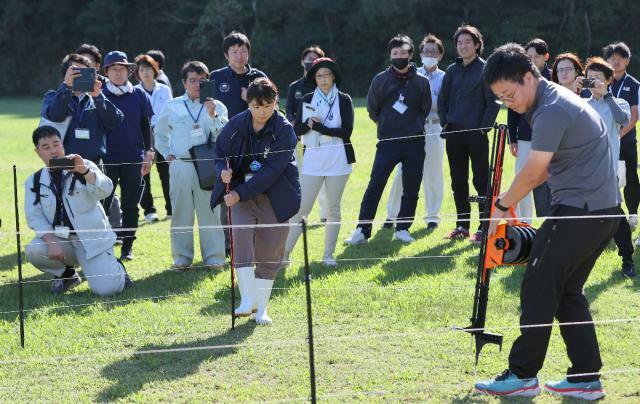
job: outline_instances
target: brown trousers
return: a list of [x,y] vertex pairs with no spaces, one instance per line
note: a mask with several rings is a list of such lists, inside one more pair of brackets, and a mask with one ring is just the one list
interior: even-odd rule
[[[255,274],[256,278],[273,280],[282,266],[285,244],[289,230],[289,226],[282,226],[285,222],[276,227],[251,227],[233,228],[234,258],[236,268],[255,266]],[[252,225],[279,224],[267,195],[263,194],[246,201],[241,201],[231,208],[233,226],[244,225]]]

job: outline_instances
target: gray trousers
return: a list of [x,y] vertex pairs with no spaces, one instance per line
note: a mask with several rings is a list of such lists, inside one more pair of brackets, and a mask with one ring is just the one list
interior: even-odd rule
[[172,209],[171,238],[172,257],[175,264],[180,265],[191,265],[194,257],[194,238],[193,229],[196,214],[199,228],[200,249],[203,263],[207,265],[219,265],[225,263],[225,242],[223,230],[219,228],[208,228],[202,229],[203,226],[221,226],[219,207],[212,211],[210,207],[211,191],[202,190],[199,185],[197,174],[193,163],[174,159],[170,164],[169,170],[170,174],[170,193]]
[[[233,228],[234,258],[236,268],[255,266],[255,278],[273,280],[282,266],[285,244],[289,230],[288,226]],[[246,201],[242,201],[231,207],[233,225],[278,224],[274,211],[267,195],[263,194]]]
[[40,238],[35,238],[25,247],[25,254],[27,261],[43,272],[51,273],[55,276],[61,276],[67,266],[80,267],[84,274],[93,293],[102,296],[110,296],[120,293],[124,287],[124,269],[115,256],[112,248],[91,258],[87,258],[86,251],[82,244],[74,234],[67,240],[56,237],[56,242],[61,244],[64,254],[64,261],[53,260],[48,257],[48,250],[46,242]]
[[[341,200],[349,175],[335,176],[320,176],[302,175],[300,180],[301,190],[301,204],[299,212],[290,220],[297,224],[303,217],[307,217],[311,211],[314,203],[318,196],[321,188],[325,189],[326,211],[326,216],[328,224],[326,224],[324,254],[326,256],[334,253],[340,229],[341,213]],[[294,226],[290,229],[285,249],[288,253],[293,249],[302,231],[300,226]]]

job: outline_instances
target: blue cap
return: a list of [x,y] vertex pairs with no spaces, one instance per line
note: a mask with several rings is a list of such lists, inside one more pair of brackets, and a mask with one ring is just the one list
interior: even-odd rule
[[109,67],[117,64],[127,66],[131,71],[135,67],[135,63],[129,63],[126,53],[119,51],[111,51],[105,56],[104,60],[103,69],[107,69]]

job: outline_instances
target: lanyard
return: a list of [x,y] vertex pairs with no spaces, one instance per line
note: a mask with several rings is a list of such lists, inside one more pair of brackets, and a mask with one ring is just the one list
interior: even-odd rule
[[186,101],[185,99],[183,102],[187,111],[194,122],[194,128],[197,128],[198,126],[198,122],[201,114],[204,107],[204,104],[201,104],[201,107],[198,113],[197,117],[194,117],[190,110]]
[[620,98],[620,94],[627,76],[627,75],[626,71],[625,74],[621,80],[620,81],[620,86],[617,92],[616,98]]
[[51,185],[53,189],[56,200],[60,205],[59,215],[59,223],[61,226],[64,225],[64,219],[65,211],[63,199],[64,185],[64,175],[65,174],[61,173],[61,177],[62,181],[61,182],[62,189],[58,190],[55,180],[51,174]]
[[321,90],[318,89],[319,94],[323,102],[324,101],[328,106],[328,112],[324,119],[322,123],[324,125],[327,119],[330,121],[334,120],[333,119],[333,107],[337,98],[337,94],[334,94],[334,96],[331,102],[329,102],[329,98],[325,97]]

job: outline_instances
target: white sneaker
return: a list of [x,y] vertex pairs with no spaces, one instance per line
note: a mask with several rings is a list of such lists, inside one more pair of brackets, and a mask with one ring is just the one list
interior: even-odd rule
[[323,263],[328,266],[331,267],[336,267],[337,265],[337,263],[335,259],[332,254],[326,254],[323,259]]
[[628,220],[629,225],[631,229],[631,231],[634,231],[638,226],[638,215],[629,215]]
[[345,240],[344,241],[345,244],[352,245],[363,244],[368,242],[368,240],[364,235],[361,228],[359,227],[354,230],[349,238]]
[[398,240],[404,243],[410,243],[416,240],[411,236],[407,230],[399,230],[394,233],[393,240]]
[[159,218],[157,214],[155,213],[150,213],[146,215],[145,215],[144,219],[147,223],[151,223],[159,221]]

